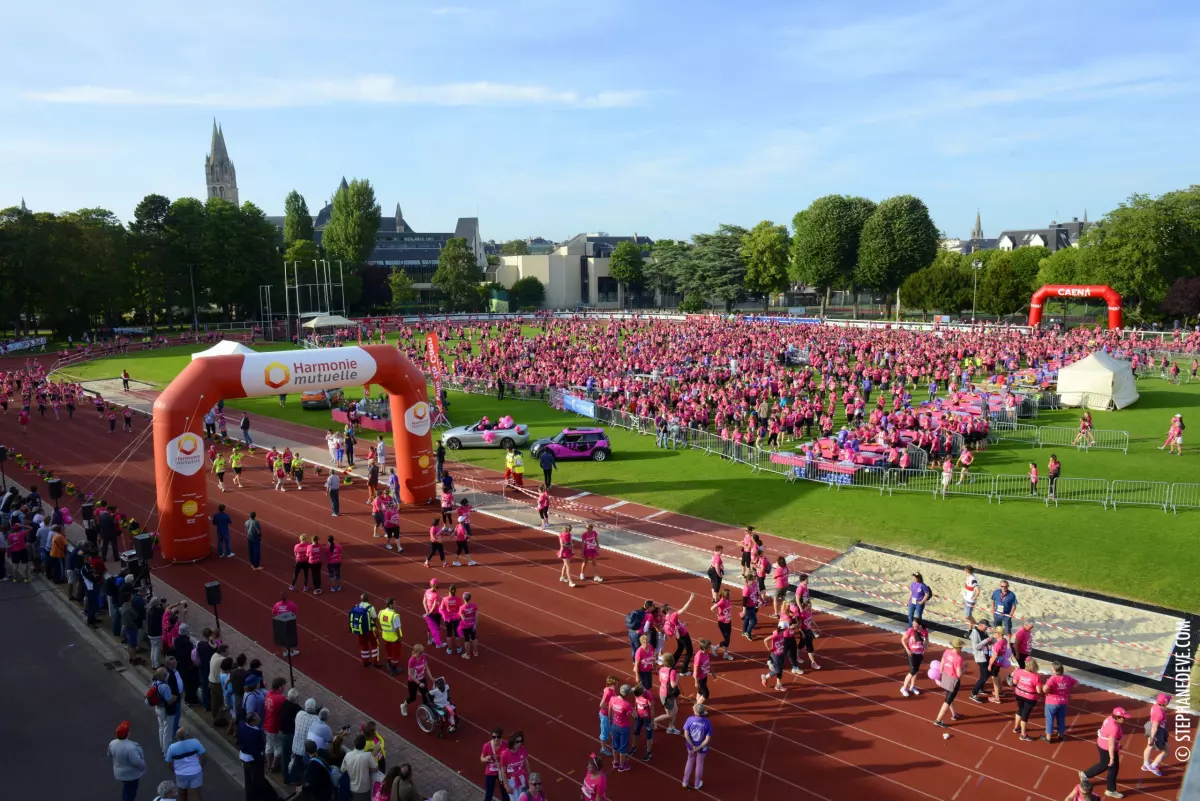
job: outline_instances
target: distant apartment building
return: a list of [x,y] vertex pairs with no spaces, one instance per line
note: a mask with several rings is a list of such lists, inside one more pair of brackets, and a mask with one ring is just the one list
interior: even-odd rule
[[[494,270],[494,280],[508,288],[521,278],[533,275],[544,285],[546,293],[544,307],[554,309],[564,309],[582,306],[601,308],[621,308],[626,302],[624,289],[609,274],[612,252],[620,242],[633,241],[648,248],[653,242],[648,237],[630,236],[612,236],[601,232],[580,234],[546,252],[517,256],[502,256],[500,265]],[[546,241],[541,240],[538,244],[540,249]]]

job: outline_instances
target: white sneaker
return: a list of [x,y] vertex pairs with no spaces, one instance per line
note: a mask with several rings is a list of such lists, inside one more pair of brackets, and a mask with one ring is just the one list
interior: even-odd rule
[[455,560],[451,565],[456,567],[461,566],[461,562],[457,560]]
[[479,563],[473,560],[469,560],[467,563],[468,566],[475,566]]
[[905,686],[901,686],[900,691],[901,695],[906,698],[910,696],[909,690]]
[[594,580],[595,582],[600,583],[604,580],[600,577],[595,575]]
[[398,543],[395,547],[396,552],[399,553],[399,552],[403,552],[403,548]]
[[453,651],[452,647],[447,647],[446,650],[446,654],[448,655],[452,655]]
[[569,582],[567,578],[560,575],[560,582],[565,583]]
[[569,580],[568,585],[570,588],[574,588],[577,586],[574,582],[570,582]]
[[696,790],[700,790],[703,786],[703,782],[702,780],[697,782],[694,786],[695,791]]
[[402,702],[400,708],[402,716],[407,716],[407,702]]
[[914,686],[914,687],[911,688],[910,692],[915,696],[919,696],[922,692]]
[[393,550],[393,546],[390,542],[385,545],[385,549],[389,550]]

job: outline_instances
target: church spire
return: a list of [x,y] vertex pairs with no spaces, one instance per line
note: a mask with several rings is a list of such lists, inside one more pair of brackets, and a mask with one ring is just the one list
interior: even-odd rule
[[344,175],[343,175],[340,183],[338,188],[338,192],[348,190],[348,184]]
[[206,197],[226,199],[236,205],[239,203],[235,169],[227,151],[222,129],[214,117],[210,150],[205,162],[206,180],[208,189]]
[[28,213],[29,211],[26,205],[24,198],[21,198],[20,211],[23,213]]
[[970,238],[973,240],[980,240],[984,239],[981,223],[980,211],[977,209],[976,221],[971,233]]

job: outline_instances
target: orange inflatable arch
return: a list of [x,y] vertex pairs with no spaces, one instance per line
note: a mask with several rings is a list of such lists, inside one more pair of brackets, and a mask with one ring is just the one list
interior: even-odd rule
[[210,553],[210,514],[207,495],[208,465],[206,461],[203,416],[219,401],[342,387],[377,385],[388,393],[392,424],[396,470],[400,480],[402,503],[426,504],[435,497],[436,488],[430,432],[431,420],[425,375],[394,347],[379,345],[212,356],[194,359],[154,402],[153,428],[159,540],[165,560],[186,562],[204,559]]
[[1122,300],[1120,294],[1107,285],[1045,285],[1036,291],[1031,298],[1029,318],[1029,325],[1034,328],[1040,324],[1042,316],[1044,303],[1052,297],[1084,299],[1096,297],[1103,298],[1107,304],[1109,329],[1118,329],[1122,327]]

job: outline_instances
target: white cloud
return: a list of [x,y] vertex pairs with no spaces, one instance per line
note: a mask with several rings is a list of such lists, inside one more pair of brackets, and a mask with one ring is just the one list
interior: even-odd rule
[[26,92],[21,96],[27,100],[44,103],[122,106],[198,106],[212,108],[283,108],[355,103],[398,105],[431,105],[446,106],[529,105],[597,108],[625,107],[640,104],[646,96],[643,91],[607,90],[589,94],[571,90],[557,90],[541,85],[509,84],[484,81],[429,85],[407,85],[388,75],[366,75],[350,79],[324,79],[309,81],[259,81],[239,89],[224,91],[197,91],[190,88],[162,89],[142,89],[89,85],[71,86],[53,90]]

